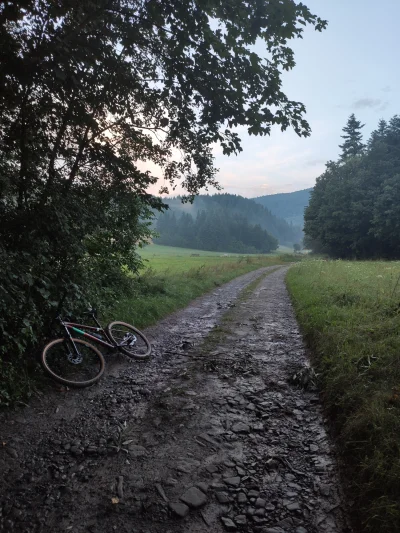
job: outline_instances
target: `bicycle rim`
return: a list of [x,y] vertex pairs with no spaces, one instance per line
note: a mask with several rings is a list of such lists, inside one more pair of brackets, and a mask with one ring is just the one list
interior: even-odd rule
[[73,339],[79,354],[75,353],[72,342],[66,339],[56,339],[47,345],[43,351],[42,356],[42,365],[52,378],[59,382],[72,387],[85,387],[94,383],[99,380],[104,371],[105,363],[103,356],[99,350],[85,341],[78,339]]

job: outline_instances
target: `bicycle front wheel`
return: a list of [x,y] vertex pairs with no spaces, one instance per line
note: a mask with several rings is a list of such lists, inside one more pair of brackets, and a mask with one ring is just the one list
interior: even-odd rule
[[52,341],[46,345],[41,355],[41,363],[45,371],[56,381],[71,387],[86,387],[91,385],[99,380],[103,373],[105,368],[105,361],[103,356],[100,351],[88,342],[78,339],[72,339],[76,347],[76,352],[73,344],[70,339],[60,338]]
[[151,353],[151,347],[150,343],[143,333],[133,326],[121,321],[114,321],[107,325],[107,332],[110,338],[123,353],[133,358],[142,359],[148,358]]

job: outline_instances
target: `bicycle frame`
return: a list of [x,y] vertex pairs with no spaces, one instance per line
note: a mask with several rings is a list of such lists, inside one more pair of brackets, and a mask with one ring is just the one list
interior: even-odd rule
[[84,328],[96,332],[100,332],[108,339],[107,333],[94,316],[92,316],[93,320],[96,322],[97,326],[89,326],[81,324],[70,322],[66,322],[59,318],[61,324],[65,329],[67,335],[73,344],[76,350],[75,344],[73,343],[72,336],[70,330],[71,330],[91,340],[92,341],[111,349],[115,349],[118,347],[114,344],[111,344],[108,342],[86,332],[79,328]]

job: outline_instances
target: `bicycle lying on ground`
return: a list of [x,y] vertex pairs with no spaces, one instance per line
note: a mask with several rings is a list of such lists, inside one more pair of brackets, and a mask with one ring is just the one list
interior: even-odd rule
[[105,360],[100,350],[87,341],[72,337],[71,331],[77,333],[91,341],[113,350],[118,350],[133,358],[144,359],[150,356],[151,346],[145,335],[132,325],[119,321],[114,321],[108,324],[105,330],[98,321],[95,309],[89,309],[88,314],[97,325],[91,326],[65,321],[60,316],[56,317],[64,331],[64,336],[53,340],[45,346],[41,355],[41,363],[45,371],[55,380],[65,385],[73,387],[85,387],[91,385],[100,379],[105,369]]

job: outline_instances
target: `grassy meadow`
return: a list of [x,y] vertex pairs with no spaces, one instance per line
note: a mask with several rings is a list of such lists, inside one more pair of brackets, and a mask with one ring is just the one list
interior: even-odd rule
[[137,295],[133,298],[128,298],[117,303],[114,309],[110,310],[111,315],[135,324],[140,328],[153,324],[170,313],[185,306],[192,300],[208,291],[241,275],[265,266],[279,265],[293,260],[293,256],[288,254],[250,255],[225,254],[218,252],[211,252],[156,245],[149,245],[140,252],[145,262],[145,267],[137,279]]
[[145,261],[146,268],[150,268],[156,272],[168,272],[172,273],[185,272],[200,267],[214,267],[222,264],[236,264],[240,258],[251,257],[249,258],[262,257],[280,256],[284,254],[291,254],[294,250],[285,246],[280,246],[277,251],[272,254],[258,256],[252,255],[205,251],[151,244],[139,251],[141,256]]
[[307,260],[293,266],[288,273],[287,282],[303,332],[312,350],[315,368],[319,376],[326,408],[335,425],[349,501],[354,500],[352,515],[362,531],[378,533],[393,533],[400,530],[400,262],[364,262]]

